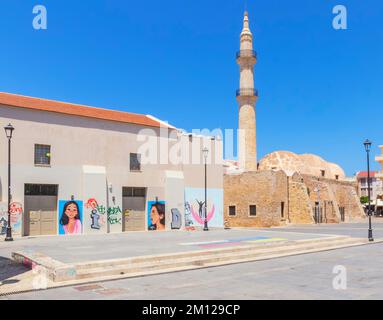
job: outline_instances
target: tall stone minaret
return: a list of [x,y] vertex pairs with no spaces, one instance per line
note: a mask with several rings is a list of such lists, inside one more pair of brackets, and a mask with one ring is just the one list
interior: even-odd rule
[[254,66],[257,60],[255,51],[253,51],[253,38],[249,26],[248,13],[245,11],[242,32],[240,36],[240,50],[237,54],[237,62],[240,67],[240,88],[237,92],[237,99],[239,106],[239,129],[240,129],[238,137],[238,158],[240,167],[246,171],[257,171],[256,140],[256,118],[255,105],[258,97],[258,93],[256,89],[254,89]]

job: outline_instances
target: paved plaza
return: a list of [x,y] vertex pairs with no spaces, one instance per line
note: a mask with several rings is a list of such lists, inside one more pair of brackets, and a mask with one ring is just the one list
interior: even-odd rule
[[[212,299],[326,299],[383,299],[383,280],[381,268],[383,263],[382,244],[371,246],[364,246],[317,253],[235,265],[152,276],[140,278],[126,279],[94,284],[86,286],[68,287],[3,297],[3,299],[77,299],[146,299],[151,300],[174,299],[188,300],[199,299],[207,300]],[[347,269],[348,281],[346,290],[334,290],[332,284],[334,278],[333,269],[337,265],[344,265]]]
[[[5,296],[0,299],[182,299],[369,299],[383,299],[383,279],[381,272],[383,244],[375,244],[273,259],[211,268],[94,283],[90,285],[80,285]],[[46,237],[18,239],[10,244],[0,243],[1,280],[4,281],[18,273],[27,272],[26,268],[9,263],[10,253],[17,250],[34,250],[48,254],[58,260],[67,262],[96,260],[130,256],[137,256],[160,253],[179,252],[234,245],[238,243],[257,242],[266,244],[281,241],[322,238],[331,235],[346,235],[354,237],[367,236],[367,223],[350,224],[310,226],[292,226],[283,228],[259,229],[212,230],[208,232],[191,232],[135,233],[98,236],[58,237]],[[345,266],[347,273],[347,290],[334,290],[332,283],[335,276],[333,272],[334,266]],[[383,238],[383,220],[374,220],[374,234],[376,238]]]

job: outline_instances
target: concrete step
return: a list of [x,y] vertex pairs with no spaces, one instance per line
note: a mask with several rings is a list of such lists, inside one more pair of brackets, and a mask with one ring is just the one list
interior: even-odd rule
[[232,256],[243,252],[247,253],[252,250],[257,250],[260,254],[264,251],[269,252],[275,252],[275,250],[279,251],[281,248],[285,250],[289,248],[297,248],[297,246],[303,246],[308,247],[313,244],[315,248],[323,245],[327,245],[327,243],[340,243],[343,241],[350,242],[350,238],[346,237],[341,238],[333,239],[328,239],[320,241],[300,241],[269,246],[265,245],[251,246],[237,247],[225,249],[214,250],[194,251],[154,256],[145,256],[134,258],[110,260],[90,262],[76,264],[76,270],[80,271],[83,270],[87,270],[100,267],[101,268],[118,266],[123,265],[130,265],[153,264],[157,264],[171,260],[172,261],[187,258],[185,259],[201,258],[201,257],[205,258],[226,255]]
[[246,252],[250,249],[263,249],[268,250],[281,247],[282,244],[284,248],[303,244],[308,245],[313,244],[318,245],[328,243],[332,243],[335,241],[350,240],[350,237],[344,236],[335,236],[333,237],[315,239],[310,239],[294,241],[283,241],[270,243],[252,244],[247,244],[225,248],[188,251],[188,252],[175,253],[147,256],[142,256],[129,258],[119,259],[104,260],[79,263],[76,264],[76,270],[78,270],[101,267],[107,267],[111,266],[132,264],[149,262],[158,263],[169,259],[198,257],[202,256],[209,256],[220,255],[226,253]]
[[228,264],[265,259],[272,257],[299,254],[306,252],[314,252],[355,245],[365,244],[366,240],[344,237],[340,237],[336,239],[319,241],[297,241],[292,244],[275,246],[270,247],[252,246],[238,250],[222,250],[213,252],[207,251],[199,255],[194,252],[179,254],[168,255],[160,257],[148,257],[148,259],[141,258],[133,262],[129,259],[116,261],[107,261],[103,264],[100,262],[87,264],[89,268],[85,268],[86,264],[82,264],[81,268],[76,267],[77,272],[76,279],[86,279],[113,276],[118,276],[134,274],[161,273],[177,269],[179,270],[199,268],[208,266]]

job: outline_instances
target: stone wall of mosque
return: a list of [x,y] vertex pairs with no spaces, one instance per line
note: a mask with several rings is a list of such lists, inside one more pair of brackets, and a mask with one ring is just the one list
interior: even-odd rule
[[240,174],[224,175],[224,209],[226,225],[232,227],[267,227],[283,225],[286,223],[288,206],[288,183],[286,174],[281,171],[259,171],[255,172],[247,172]]
[[290,224],[315,224],[315,217],[321,223],[336,223],[357,221],[365,217],[365,215],[357,194],[357,184],[353,182],[342,181],[309,175],[295,174],[289,178],[284,171],[265,170],[254,172],[246,172],[238,174],[228,174],[224,176],[224,214],[227,227],[269,227]]

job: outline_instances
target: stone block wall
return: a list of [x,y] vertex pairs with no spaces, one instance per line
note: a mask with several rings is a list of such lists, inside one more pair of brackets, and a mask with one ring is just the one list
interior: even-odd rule
[[339,223],[341,220],[340,212],[332,186],[334,180],[326,179],[322,179],[315,176],[294,174],[293,179],[298,180],[303,181],[307,188],[311,205],[313,211],[317,203],[319,203],[322,214],[322,222],[327,223]]
[[[307,186],[311,204],[314,208],[319,201],[323,214],[323,222],[328,223],[342,223],[341,210],[343,208],[345,215],[345,222],[353,221],[364,217],[365,215],[357,194],[357,184],[352,182],[324,178],[308,175],[301,175],[295,174],[291,180],[302,181]],[[315,189],[320,189],[319,194]]]
[[309,224],[314,223],[313,214],[313,209],[312,204],[310,200],[308,192],[307,187],[303,182],[295,181],[289,181],[289,223],[294,224]]
[[[272,171],[260,171],[256,172],[247,172],[236,175],[224,175],[224,214],[227,226],[234,227],[266,227],[277,226],[286,224],[288,212],[288,186],[287,177],[285,173],[281,171],[276,172]],[[256,205],[257,209],[257,213],[255,217],[249,215],[249,205]],[[229,206],[236,206],[236,216],[229,216]]]
[[357,193],[357,185],[352,183],[347,184],[333,184],[334,193],[339,207],[343,207],[345,211],[345,222],[350,222],[361,219],[366,217],[366,216]]
[[[357,195],[357,183],[342,181],[333,179],[321,178],[315,176],[295,174],[290,178],[282,171],[264,170],[266,171],[248,172],[224,176],[224,215],[227,227],[267,227],[284,225],[288,223],[293,224],[314,224],[314,210],[319,202],[322,219],[322,223],[342,223],[342,215],[344,211],[344,222],[350,222],[366,217]],[[257,215],[253,217],[249,215],[249,205],[257,205]],[[229,216],[229,206],[236,206],[236,216]]]

